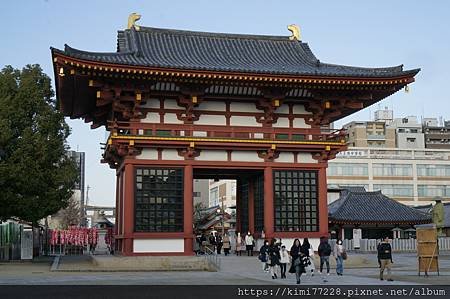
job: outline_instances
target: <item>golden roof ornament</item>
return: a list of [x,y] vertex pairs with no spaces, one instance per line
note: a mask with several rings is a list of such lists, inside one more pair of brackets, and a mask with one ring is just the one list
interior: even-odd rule
[[292,35],[288,38],[291,40],[295,40],[300,41],[300,29],[298,25],[292,24],[287,26],[288,30],[292,32]]
[[138,31],[140,30],[140,27],[134,23],[137,21],[141,18],[141,15],[140,15],[136,13],[131,13],[128,18],[128,22],[127,29],[131,29],[133,26],[135,30]]

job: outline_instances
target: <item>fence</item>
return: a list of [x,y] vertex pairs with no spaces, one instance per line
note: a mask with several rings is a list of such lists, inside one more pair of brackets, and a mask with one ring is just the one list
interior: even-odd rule
[[[343,239],[343,245],[346,250],[352,251],[354,250],[362,252],[376,252],[379,240],[375,239],[360,239],[360,248],[355,250],[354,245],[354,239]],[[393,252],[416,252],[417,246],[416,239],[411,238],[409,239],[392,239],[390,242]],[[440,251],[450,251],[450,237],[440,237],[438,241]],[[331,239],[329,242],[333,249],[337,240]]]

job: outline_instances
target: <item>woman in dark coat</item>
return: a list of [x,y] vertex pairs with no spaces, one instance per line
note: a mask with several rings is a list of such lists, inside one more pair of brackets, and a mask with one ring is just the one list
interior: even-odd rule
[[301,251],[301,243],[299,239],[295,239],[293,244],[290,250],[290,254],[292,258],[291,268],[289,272],[294,273],[295,271],[296,276],[297,284],[300,284],[300,278],[302,274],[306,272],[305,269],[305,258],[308,258]]
[[272,239],[269,246],[268,251],[269,261],[268,261],[270,272],[272,276],[272,279],[277,279],[276,268],[279,264],[280,260],[280,249],[278,245],[277,243],[276,245],[276,239]]

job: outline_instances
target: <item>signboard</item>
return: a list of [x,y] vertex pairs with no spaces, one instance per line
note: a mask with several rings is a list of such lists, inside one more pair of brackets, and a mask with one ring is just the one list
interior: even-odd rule
[[348,151],[344,151],[337,154],[336,157],[341,158],[347,158],[356,157],[354,158],[362,157],[366,157],[367,155],[366,151],[362,150],[350,150]]
[[359,249],[360,247],[360,241],[362,237],[362,230],[360,229],[353,229],[353,245],[355,249]]

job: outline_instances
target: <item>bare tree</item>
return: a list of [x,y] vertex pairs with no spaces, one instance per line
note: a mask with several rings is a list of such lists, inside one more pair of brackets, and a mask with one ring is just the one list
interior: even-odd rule
[[61,224],[62,228],[67,228],[70,226],[75,225],[79,225],[80,223],[80,219],[81,213],[79,204],[77,200],[73,197],[69,200],[67,208],[64,209],[59,212],[61,221]]

